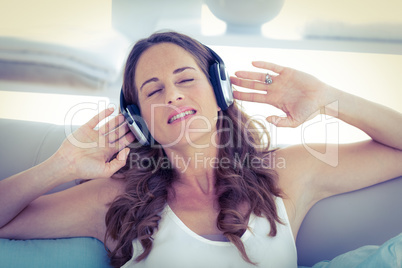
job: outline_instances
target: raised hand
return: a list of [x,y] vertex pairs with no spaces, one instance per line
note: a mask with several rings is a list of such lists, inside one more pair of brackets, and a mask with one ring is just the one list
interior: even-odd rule
[[[259,72],[239,71],[235,73],[236,77],[231,77],[232,84],[242,87],[252,89],[259,92],[246,92],[234,91],[234,98],[241,100],[271,104],[286,113],[286,117],[272,116],[268,116],[265,120],[279,127],[297,127],[319,111],[323,107],[330,102],[328,93],[329,86],[310,75],[293,69],[280,66],[272,63],[257,61],[252,63],[255,67],[267,70],[263,72]],[[267,71],[275,72],[271,74],[272,84],[265,83]]]
[[[85,179],[104,178],[109,177],[119,169],[125,165],[129,149],[127,146],[135,140],[134,136],[129,130],[128,126],[124,122],[124,117],[120,114],[102,126],[97,130],[95,129],[99,122],[111,115],[114,109],[107,109],[97,115],[84,125],[79,128],[73,133],[68,136],[55,155],[59,161],[67,161],[63,164],[68,164],[71,175],[70,177]],[[111,160],[116,153],[118,153],[115,159]]]

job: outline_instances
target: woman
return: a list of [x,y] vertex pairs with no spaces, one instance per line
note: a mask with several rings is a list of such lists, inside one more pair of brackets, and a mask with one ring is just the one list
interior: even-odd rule
[[[66,140],[55,154],[42,164],[0,182],[0,237],[21,239],[84,236],[99,238],[110,251],[111,261],[114,266],[135,267],[251,267],[297,267],[294,243],[300,225],[308,210],[318,201],[329,196],[365,187],[401,175],[402,143],[399,137],[402,132],[401,114],[331,87],[302,72],[265,62],[253,62],[254,67],[261,68],[262,72],[238,72],[230,79],[234,85],[254,89],[257,93],[234,92],[235,99],[267,103],[281,109],[287,114],[286,118],[271,116],[266,119],[279,127],[298,126],[318,111],[334,116],[365,131],[373,140],[338,147],[339,161],[335,168],[314,157],[301,145],[270,151],[260,134],[256,132],[257,125],[234,104],[224,111],[217,105],[207,70],[214,59],[207,49],[191,38],[175,33],[159,33],[137,43],[129,55],[125,69],[123,92],[127,102],[137,104],[157,145],[151,146],[137,146],[121,114],[95,131],[101,120],[111,115],[112,110],[105,111],[74,132],[74,138],[82,142],[97,142],[98,146],[91,148],[78,148]],[[57,185],[78,178],[91,180],[70,189],[50,195],[41,196]],[[323,151],[329,145],[315,145],[317,151]],[[338,110],[332,109],[330,104],[338,101]],[[275,165],[279,159],[284,160],[285,165]],[[266,75],[268,70],[277,74],[271,77]]]

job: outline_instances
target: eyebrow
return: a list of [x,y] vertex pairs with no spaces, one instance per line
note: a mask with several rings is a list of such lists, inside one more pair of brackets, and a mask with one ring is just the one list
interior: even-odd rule
[[[188,67],[182,67],[177,69],[173,71],[173,74],[177,74],[182,72],[188,69],[193,70],[195,70],[195,68],[187,66]],[[154,77],[152,78],[151,78],[147,80],[141,85],[140,89],[141,91],[143,87],[147,84],[152,82],[156,82],[160,80],[159,79],[155,77]]]

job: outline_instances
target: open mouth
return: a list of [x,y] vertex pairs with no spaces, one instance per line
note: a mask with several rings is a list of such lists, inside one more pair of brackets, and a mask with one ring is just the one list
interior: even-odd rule
[[187,110],[187,111],[179,113],[180,114],[175,115],[168,120],[168,124],[170,124],[189,115],[195,114],[197,112],[194,110]]

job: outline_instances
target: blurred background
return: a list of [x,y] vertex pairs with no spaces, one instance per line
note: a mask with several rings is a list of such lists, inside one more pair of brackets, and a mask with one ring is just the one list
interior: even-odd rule
[[[139,0],[20,0],[10,1],[0,0],[0,118],[44,122],[62,125],[67,124],[83,124],[100,110],[110,106],[117,107],[125,59],[132,45],[139,39],[146,37],[156,31],[168,29],[188,34],[214,49],[223,59],[230,74],[238,70],[253,70],[251,60],[263,60],[298,69],[310,73],[325,82],[343,90],[382,104],[402,112],[402,0],[390,0],[382,2],[371,0],[338,1],[320,0],[152,0],[147,1]],[[362,132],[333,118],[319,116],[296,129],[278,129],[267,124],[274,144],[309,142],[352,142],[368,138]],[[267,105],[257,105],[243,102],[247,112],[262,120],[272,113],[280,115],[284,112]]]

